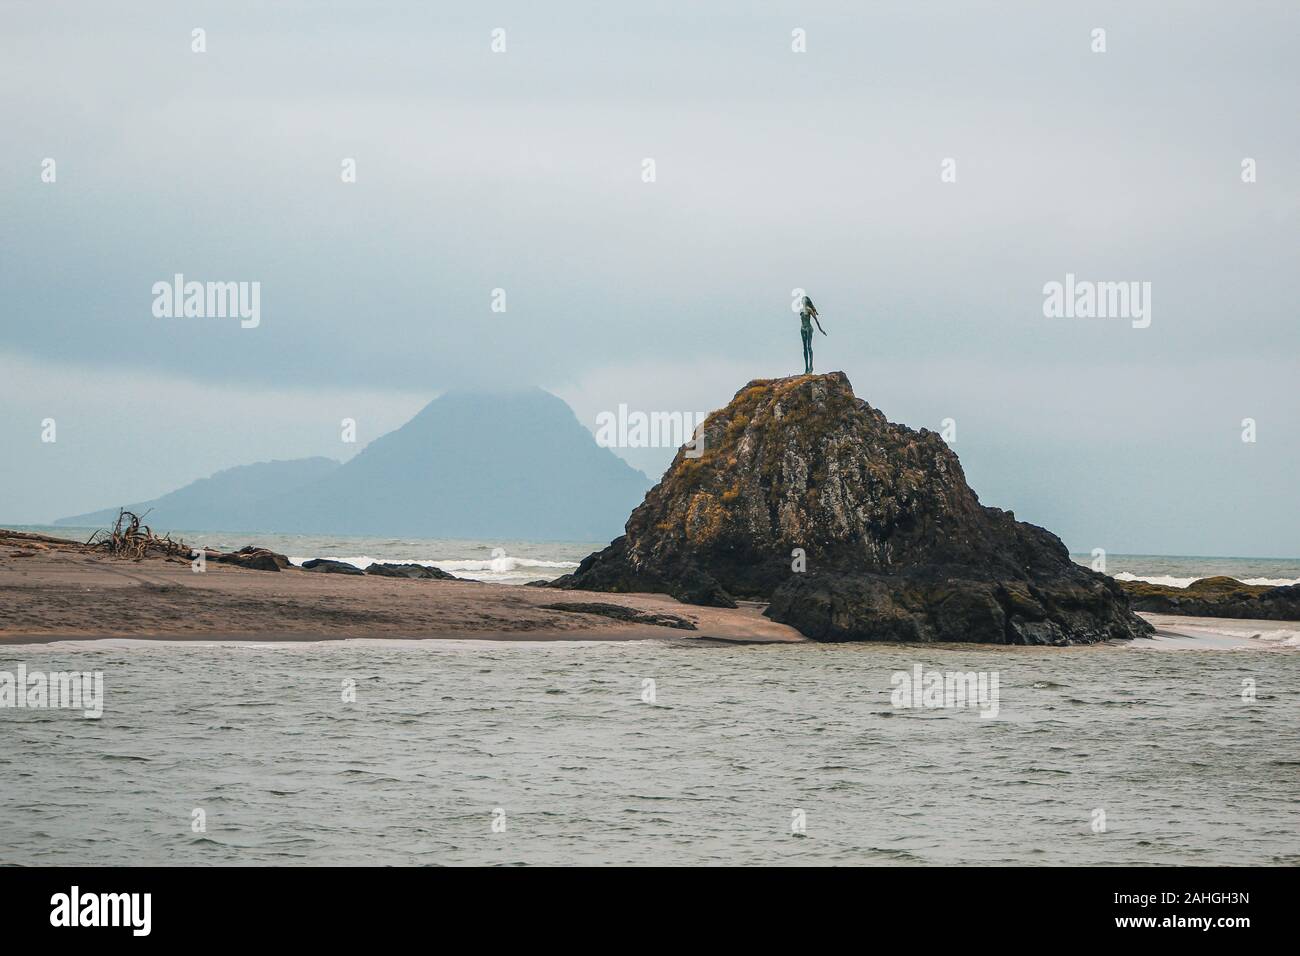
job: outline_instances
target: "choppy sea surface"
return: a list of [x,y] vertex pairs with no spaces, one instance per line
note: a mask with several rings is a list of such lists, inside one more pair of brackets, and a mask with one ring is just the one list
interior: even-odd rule
[[[1160,649],[1160,642],[1068,649],[877,645],[722,645],[681,640],[629,643],[338,642],[273,645],[200,645],[113,641],[2,648],[0,669],[103,671],[103,717],[65,710],[0,710],[0,864],[944,864],[1300,864],[1300,656],[1288,653]],[[975,671],[998,680],[998,714],[985,719],[976,708],[896,708],[894,673],[912,675]]]

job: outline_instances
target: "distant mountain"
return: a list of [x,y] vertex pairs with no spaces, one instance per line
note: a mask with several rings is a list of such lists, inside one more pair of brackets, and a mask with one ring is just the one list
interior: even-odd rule
[[[229,468],[150,501],[127,504],[121,506],[137,514],[150,513],[144,521],[160,533],[169,529],[184,530],[224,530],[237,531],[258,530],[243,522],[242,516],[250,514],[255,505],[266,498],[317,480],[340,467],[340,462],[322,457],[264,462]],[[109,525],[116,519],[119,509],[114,507],[94,512],[57,519],[56,525],[88,527]]]
[[[641,502],[652,482],[609,450],[599,446],[562,399],[536,388],[507,392],[451,392],[433,401],[402,427],[375,440],[352,459],[301,480],[265,482],[260,493],[216,509],[202,525],[172,520],[157,501],[150,523],[156,528],[381,536],[553,540],[599,540],[619,534],[629,512]],[[83,522],[92,516],[80,516],[59,523]],[[204,484],[197,481],[176,496]]]
[[260,503],[255,511],[260,528],[285,532],[436,537],[556,540],[597,540],[611,530],[617,534],[631,509],[640,503],[652,483],[608,449],[600,447],[562,400],[537,388],[509,392],[451,392],[433,401],[402,427],[373,441],[352,460],[315,482]]

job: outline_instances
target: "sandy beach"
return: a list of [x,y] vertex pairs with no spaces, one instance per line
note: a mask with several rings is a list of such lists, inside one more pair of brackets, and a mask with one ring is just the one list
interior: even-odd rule
[[[0,645],[111,638],[166,640],[289,642],[359,639],[383,640],[620,641],[654,639],[781,643],[807,641],[796,629],[764,618],[762,603],[744,601],[737,610],[686,605],[664,594],[620,594],[531,587],[466,580],[424,580],[311,572],[292,566],[275,573],[208,561],[204,572],[194,573],[188,560],[152,555],[141,560],[114,559],[77,541],[0,528]],[[1253,645],[1282,650],[1295,646],[1294,622],[1227,619],[1142,612],[1140,616],[1157,628],[1153,638],[1136,641],[1134,646],[1173,650],[1224,650]],[[611,607],[629,612],[626,616],[665,615],[680,626],[610,617]]]
[[[638,594],[616,595],[461,581],[415,580],[317,573],[291,567],[279,572],[259,571],[208,562],[204,573],[194,573],[188,561],[153,556],[134,562],[98,554],[79,542],[0,529],[0,642],[24,643],[109,637],[210,640],[302,641],[366,638],[401,639],[569,640],[705,639],[752,642],[791,642],[804,640],[795,629],[763,618],[760,605],[746,605],[734,610],[687,606],[665,595]],[[555,605],[616,605],[644,614],[665,614],[691,622],[695,630],[620,620],[598,613],[545,607]]]

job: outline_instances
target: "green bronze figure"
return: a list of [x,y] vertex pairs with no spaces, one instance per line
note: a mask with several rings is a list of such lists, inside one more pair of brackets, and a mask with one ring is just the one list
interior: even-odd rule
[[819,313],[809,297],[805,295],[802,300],[802,306],[799,314],[801,322],[801,334],[805,366],[805,374],[813,373],[812,323],[816,323],[817,330],[826,335],[818,319]]

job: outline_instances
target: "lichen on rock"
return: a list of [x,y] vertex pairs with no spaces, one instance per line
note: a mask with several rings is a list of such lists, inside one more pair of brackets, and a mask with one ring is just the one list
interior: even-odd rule
[[[630,516],[624,534],[553,585],[595,591],[661,591],[689,603],[733,607],[737,598],[769,601],[768,616],[818,640],[971,641],[1012,644],[1067,644],[1143,636],[1151,627],[1131,612],[1126,596],[1113,580],[1073,563],[1059,538],[1002,510],[981,505],[966,481],[958,458],[936,432],[895,424],[855,395],[845,374],[835,372],[751,382],[703,423],[703,454],[691,459],[682,448],[660,482]],[[794,570],[794,548],[806,554],[806,571]]]
[[1141,581],[1123,581],[1119,584],[1129,596],[1132,605],[1138,610],[1161,613],[1244,619],[1300,621],[1300,584],[1282,585],[1251,585],[1223,575],[1195,580],[1185,587],[1162,585]]

